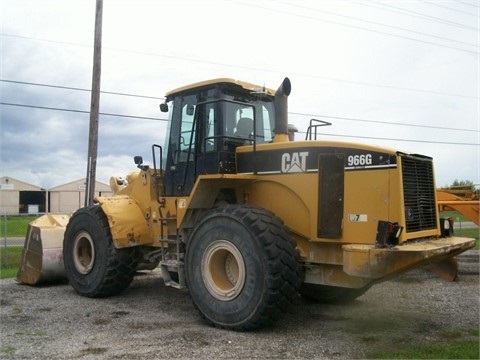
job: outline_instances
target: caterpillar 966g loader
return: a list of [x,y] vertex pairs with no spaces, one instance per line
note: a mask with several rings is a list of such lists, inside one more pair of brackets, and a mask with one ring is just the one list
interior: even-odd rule
[[168,93],[161,110],[171,112],[165,147],[152,145],[153,164],[145,165],[141,156],[134,159],[139,170],[128,175],[126,180],[111,178],[115,196],[96,198],[96,204],[79,210],[71,217],[65,231],[63,250],[65,267],[70,283],[81,296],[96,297],[115,295],[128,287],[139,264],[160,266],[165,284],[179,288],[187,287],[195,305],[209,323],[226,329],[249,330],[267,325],[277,320],[299,293],[316,301],[343,302],[359,297],[374,284],[416,267],[449,260],[454,256],[474,246],[474,240],[452,236],[448,223],[439,218],[432,161],[430,157],[360,144],[315,140],[317,123],[312,122],[305,141],[289,141],[286,101],[292,87],[287,77],[276,91],[230,79],[217,79],[182,87]]

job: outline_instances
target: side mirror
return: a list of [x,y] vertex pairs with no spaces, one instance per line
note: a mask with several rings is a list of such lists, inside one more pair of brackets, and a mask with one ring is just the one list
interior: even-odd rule
[[160,106],[160,111],[163,112],[168,112],[169,110],[167,103],[161,103]]
[[136,167],[142,170],[147,171],[149,169],[149,165],[145,165],[143,164],[143,160],[142,156],[134,156],[134,163],[138,166]]
[[143,159],[142,156],[134,156],[134,162],[137,166],[142,164],[143,163]]

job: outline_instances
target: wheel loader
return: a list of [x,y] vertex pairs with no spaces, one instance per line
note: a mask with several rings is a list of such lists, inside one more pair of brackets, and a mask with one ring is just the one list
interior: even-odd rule
[[159,108],[170,116],[165,146],[152,145],[152,163],[147,165],[140,156],[133,157],[138,169],[124,178],[112,178],[110,183],[115,195],[95,198],[95,205],[79,209],[70,217],[64,233],[63,259],[69,282],[81,296],[102,297],[118,294],[128,287],[139,267],[159,268],[166,285],[188,290],[195,306],[208,323],[221,328],[244,331],[267,326],[278,320],[299,294],[318,302],[338,303],[350,301],[365,293],[371,286],[414,268],[438,263],[455,272],[454,256],[474,246],[474,239],[454,237],[450,222],[439,218],[432,157],[364,144],[320,140],[317,130],[321,124],[314,120],[310,122],[305,140],[294,140],[288,122],[288,97],[291,91],[291,81],[286,77],[277,90],[227,78],[219,78],[182,87],[167,93],[165,102]]

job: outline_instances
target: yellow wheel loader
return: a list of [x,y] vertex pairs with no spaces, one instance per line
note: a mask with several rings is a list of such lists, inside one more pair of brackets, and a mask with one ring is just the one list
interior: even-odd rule
[[111,178],[113,196],[96,198],[96,204],[79,210],[71,217],[65,231],[63,247],[63,259],[69,282],[81,296],[96,297],[115,295],[129,286],[138,266],[160,267],[166,285],[188,289],[195,306],[210,324],[227,329],[249,330],[269,325],[279,318],[299,294],[316,301],[336,303],[350,301],[361,295],[373,285],[416,267],[439,263],[455,266],[451,259],[456,255],[474,246],[474,239],[453,237],[449,222],[439,218],[433,164],[431,157],[363,144],[317,140],[318,121],[311,121],[305,140],[293,141],[287,117],[287,100],[292,88],[287,77],[277,90],[225,78],[188,85],[169,92],[160,108],[170,116],[165,146],[152,145],[152,165],[145,164],[140,156],[134,158],[139,170],[128,175],[125,179]]

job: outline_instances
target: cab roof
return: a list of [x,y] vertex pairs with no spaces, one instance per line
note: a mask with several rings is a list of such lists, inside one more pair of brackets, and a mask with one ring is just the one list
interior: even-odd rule
[[210,85],[221,84],[230,84],[239,86],[246,90],[251,91],[260,91],[265,93],[268,95],[274,96],[276,91],[272,89],[266,88],[263,86],[257,85],[242,81],[229,78],[217,78],[194,83],[177,88],[166,93],[166,97],[170,97],[174,95],[188,90],[192,90],[198,88],[206,87]]

